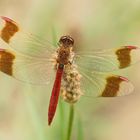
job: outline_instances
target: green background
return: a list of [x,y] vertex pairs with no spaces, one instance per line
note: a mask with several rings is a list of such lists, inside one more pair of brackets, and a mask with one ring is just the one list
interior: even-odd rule
[[[38,35],[43,38],[44,37],[52,42],[56,43],[61,36],[68,34],[72,35],[76,41],[77,49],[105,49],[125,45],[133,45],[140,46],[140,0],[124,0],[120,1],[114,0],[37,0],[0,0],[0,14],[12,18],[28,31],[28,30]],[[17,81],[2,73],[0,73],[0,140],[66,140],[69,110],[69,104],[61,100],[60,101],[55,118],[51,127],[47,126],[47,110],[52,86],[35,86]],[[118,98],[92,98],[82,97],[79,102],[75,104],[75,114],[74,123],[72,131],[72,140],[139,140],[140,138],[139,132],[140,128],[140,96],[139,94],[140,88],[139,84],[140,80],[140,75],[139,73],[140,63],[130,68],[119,72],[129,78],[135,86],[135,91],[129,96]]]

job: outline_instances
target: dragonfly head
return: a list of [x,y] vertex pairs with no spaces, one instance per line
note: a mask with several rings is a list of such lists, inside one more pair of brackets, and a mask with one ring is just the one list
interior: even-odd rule
[[67,47],[72,47],[74,44],[74,39],[71,37],[67,35],[66,36],[62,36],[59,41],[59,45],[62,46],[60,45]]

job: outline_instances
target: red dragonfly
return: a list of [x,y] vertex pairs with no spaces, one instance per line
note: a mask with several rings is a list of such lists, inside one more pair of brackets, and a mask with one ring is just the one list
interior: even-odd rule
[[33,34],[22,31],[16,22],[9,18],[1,16],[1,20],[0,33],[1,43],[5,44],[8,49],[0,48],[0,71],[1,71],[21,81],[30,83],[35,84],[49,84],[53,78],[54,82],[48,110],[48,124],[50,125],[54,117],[56,110],[60,92],[63,99],[67,102],[72,104],[79,100],[79,98],[83,95],[98,97],[113,97],[127,95],[133,91],[133,86],[128,79],[118,75],[114,75],[109,73],[109,72],[125,68],[139,61],[140,59],[140,49],[135,46],[124,46],[107,50],[93,51],[84,51],[74,52],[74,39],[69,36],[62,36],[59,41],[57,50],[55,49],[51,43],[47,41],[43,41]]

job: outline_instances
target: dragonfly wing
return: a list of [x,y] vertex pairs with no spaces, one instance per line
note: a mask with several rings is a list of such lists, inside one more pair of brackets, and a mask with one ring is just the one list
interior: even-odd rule
[[116,70],[125,68],[139,61],[140,61],[140,49],[138,47],[132,46],[123,46],[123,47],[106,50],[97,51],[93,52],[82,52],[77,54],[76,59],[76,64],[80,67],[87,69],[92,72],[108,72]]
[[0,27],[0,37],[3,42],[18,52],[22,54],[27,55],[34,57],[41,58],[49,58],[52,53],[53,53],[55,48],[54,45],[45,39],[41,38],[36,35],[34,35],[31,33],[25,31],[20,28],[20,26],[14,21],[13,20],[6,17],[1,17]]
[[134,88],[132,83],[127,79],[121,76],[116,75],[106,74],[96,72],[92,73],[88,71],[84,71],[80,69],[80,72],[82,76],[81,81],[81,87],[83,92],[85,96],[102,97],[111,97],[122,96],[130,94],[133,90]]
[[22,55],[15,52],[10,51],[5,49],[0,49],[0,71],[4,72],[4,73],[17,79],[21,81],[26,82],[33,84],[48,84],[51,80],[55,74],[54,73],[54,66],[51,60],[49,59],[39,59]]

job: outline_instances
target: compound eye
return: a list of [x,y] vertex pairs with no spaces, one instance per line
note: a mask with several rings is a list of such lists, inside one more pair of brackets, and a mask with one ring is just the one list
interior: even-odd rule
[[68,39],[67,42],[69,44],[73,43],[71,41],[71,40]]
[[67,42],[67,38],[64,38],[63,41],[63,43],[66,43]]
[[66,43],[66,37],[62,37],[62,39],[61,37],[59,42]]

